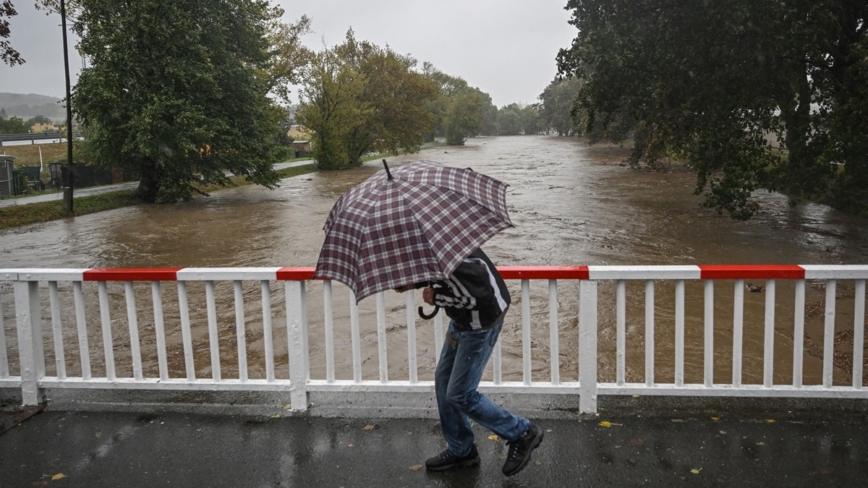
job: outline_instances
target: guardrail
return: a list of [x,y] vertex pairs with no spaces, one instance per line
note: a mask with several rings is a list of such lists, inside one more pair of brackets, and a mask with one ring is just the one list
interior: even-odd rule
[[[289,391],[294,412],[308,409],[308,392],[430,392],[433,373],[443,335],[442,313],[430,322],[415,318],[415,294],[381,294],[359,305],[342,285],[348,309],[337,307],[331,281],[310,288],[314,268],[175,268],[167,269],[0,269],[0,332],[14,309],[15,336],[0,333],[0,387],[20,388],[24,405],[40,404],[45,389],[246,390]],[[863,386],[866,265],[820,266],[773,265],[711,266],[642,266],[498,267],[513,289],[518,284],[510,320],[520,322],[519,348],[511,340],[509,360],[502,353],[503,338],[497,343],[482,390],[516,394],[543,393],[577,395],[581,413],[596,412],[598,395],[643,395],[868,398]],[[823,340],[810,343],[812,357],[822,356],[822,374],[814,384],[805,383],[805,317],[822,307]],[[395,312],[405,317],[406,333],[406,378],[390,378],[389,345],[404,326],[388,325]],[[849,372],[835,356],[836,331],[853,340],[851,362]],[[715,282],[732,283],[732,315],[714,299],[730,290],[715,291]],[[782,305],[790,300],[777,292],[780,282],[792,285],[792,321]],[[686,301],[686,288],[702,287],[702,313],[697,313],[697,301]],[[825,298],[806,312],[807,285]],[[764,310],[757,309],[759,293],[746,300],[745,285],[763,289]],[[309,306],[321,301],[323,314],[311,328]],[[433,339],[422,355],[417,354],[420,333]],[[175,282],[177,300],[163,300],[168,282]],[[792,359],[791,375],[782,373],[779,356]],[[532,299],[530,283],[540,281],[548,287]],[[761,344],[745,343],[745,330],[763,338]],[[341,371],[336,370],[336,350],[351,350],[351,357],[339,358]],[[665,355],[673,370],[661,372],[656,363]],[[731,377],[721,383],[721,362],[731,371]],[[628,283],[645,291],[627,295]],[[312,367],[311,352],[316,353],[321,368]],[[791,347],[776,347],[777,342],[791,338]],[[852,300],[852,306],[838,311],[838,303]],[[721,344],[717,336],[728,337],[731,329],[732,342]],[[751,304],[751,314],[745,323],[745,303]],[[362,347],[376,350],[363,360]],[[690,330],[691,346],[685,346],[685,332]],[[599,364],[614,364],[601,375]],[[764,280],[762,285],[751,285],[744,280]],[[317,345],[311,345],[311,331],[317,334]]]
[[[55,132],[38,132],[35,133],[0,134],[0,147],[2,147],[5,142],[14,142],[29,141],[33,144],[35,144],[37,140],[57,140],[62,141],[67,137],[67,133]],[[77,140],[82,138],[81,137],[80,133],[74,133],[73,138]]]

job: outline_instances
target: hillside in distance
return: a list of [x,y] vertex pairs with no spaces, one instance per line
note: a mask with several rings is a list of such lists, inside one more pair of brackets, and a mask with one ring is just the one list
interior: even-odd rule
[[66,117],[65,109],[61,99],[53,97],[35,94],[0,93],[0,108],[4,109],[8,117],[16,116],[26,120],[37,115],[43,115],[52,119],[62,120]]

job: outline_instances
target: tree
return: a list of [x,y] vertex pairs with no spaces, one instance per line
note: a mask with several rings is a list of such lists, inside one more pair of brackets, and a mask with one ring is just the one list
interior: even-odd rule
[[170,202],[188,199],[199,191],[194,183],[228,184],[227,170],[270,188],[278,181],[273,169],[275,138],[282,112],[266,95],[276,85],[269,75],[271,57],[269,31],[282,11],[270,8],[265,0],[179,0],[171,2],[156,0],[83,0],[73,28],[81,38],[80,49],[90,58],[90,66],[83,70],[73,94],[73,107],[88,135],[88,150],[100,165],[126,167],[141,176],[135,196],[147,202]]
[[314,54],[303,74],[303,87],[300,93],[301,102],[296,113],[299,123],[312,131],[312,155],[320,169],[343,169],[351,166],[351,160],[346,142],[350,131],[366,117],[368,109],[359,102],[365,81],[361,76],[342,61],[334,51],[327,50]]
[[459,77],[454,77],[441,72],[429,63],[425,63],[423,67],[424,76],[437,84],[439,88],[437,98],[429,102],[429,111],[435,116],[435,121],[429,141],[436,137],[446,137],[446,143],[450,145],[463,145],[466,137],[473,137],[480,134],[493,135],[496,131],[496,116],[497,110],[491,102],[491,97],[486,93],[475,87],[470,87],[466,81]]
[[535,134],[543,131],[540,121],[537,106],[513,103],[500,108],[498,112],[498,134],[505,135]]
[[651,165],[671,155],[687,160],[698,171],[696,194],[705,193],[705,204],[738,219],[749,219],[759,206],[750,196],[757,188],[789,194],[794,202],[808,198],[824,199],[838,207],[857,213],[868,211],[868,153],[864,136],[868,131],[864,111],[868,81],[868,3],[843,0],[756,2],[745,0],[724,0],[719,2],[663,0],[570,0],[567,8],[574,10],[571,22],[579,31],[571,47],[560,51],[558,58],[560,74],[574,74],[582,83],[577,100],[587,113],[586,128],[616,142],[632,133],[635,143],[631,164],[642,160]]
[[545,131],[544,122],[540,114],[540,106],[536,104],[532,104],[524,107],[520,113],[521,117],[521,124],[525,135],[539,134]]
[[50,124],[53,122],[49,118],[41,114],[37,114],[37,115],[28,120],[27,123],[28,127],[32,127],[35,124]]
[[311,20],[304,14],[299,20],[291,24],[284,24],[276,18],[272,19],[269,29],[270,33],[268,37],[271,45],[270,49],[272,56],[267,70],[271,85],[270,91],[286,104],[290,106],[290,86],[300,84],[301,68],[307,64],[312,52],[301,43],[301,36],[310,33]]
[[356,40],[350,29],[344,43],[315,56],[305,74],[300,106],[297,113],[301,124],[314,131],[313,154],[321,169],[338,169],[359,165],[363,156],[373,150],[393,154],[417,152],[433,124],[433,118],[426,105],[436,95],[436,85],[414,70],[416,62],[413,58],[400,55],[388,48],[381,48],[369,42]]
[[[10,24],[8,19],[18,14],[11,0],[2,0],[0,3],[0,60],[12,67],[18,64],[24,64],[25,60],[21,57],[19,52],[13,48],[11,42],[5,39],[11,38]],[[35,7],[38,9],[45,9],[59,11],[59,0],[35,0]],[[77,0],[67,2],[67,9],[70,3],[77,4]]]
[[500,108],[498,112],[498,135],[518,135],[522,133],[521,116],[521,108],[516,104],[514,103]]
[[30,125],[21,118],[16,116],[8,117],[4,109],[0,108],[0,134],[19,134],[28,132]]
[[482,130],[483,114],[483,100],[479,93],[468,89],[456,92],[447,100],[447,107],[444,119],[446,144],[451,145],[463,145],[468,135],[476,135]]
[[7,39],[11,36],[10,25],[8,19],[18,14],[11,1],[12,0],[3,0],[0,4],[0,59],[11,67],[17,64],[22,64],[26,61],[20,57],[20,53],[12,47],[11,43]]
[[574,113],[577,119],[581,120],[581,110],[574,110],[575,99],[580,87],[580,81],[575,77],[556,79],[550,83],[539,97],[540,102],[539,109],[542,122],[546,129],[554,131],[560,136],[568,136],[580,133],[579,122],[573,120]]

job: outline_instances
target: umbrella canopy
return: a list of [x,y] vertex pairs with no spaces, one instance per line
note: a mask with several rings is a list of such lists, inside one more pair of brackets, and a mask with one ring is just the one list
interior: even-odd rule
[[316,267],[315,278],[337,280],[351,288],[359,300],[378,292],[420,282],[445,280],[469,254],[503,229],[513,226],[507,212],[505,197],[507,184],[469,169],[448,167],[432,161],[419,161],[390,170],[388,167],[342,195],[331,210],[324,227],[326,238]]

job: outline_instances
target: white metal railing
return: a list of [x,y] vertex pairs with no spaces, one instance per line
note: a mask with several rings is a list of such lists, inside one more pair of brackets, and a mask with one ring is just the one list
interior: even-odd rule
[[[381,294],[359,305],[346,288],[348,316],[344,316],[329,280],[311,290],[313,268],[187,268],[179,269],[0,269],[0,388],[20,388],[24,404],[40,404],[45,388],[289,391],[294,412],[308,409],[308,392],[419,392],[432,390],[431,369],[444,336],[442,313],[433,320],[433,331],[415,316],[415,295]],[[836,398],[868,398],[862,383],[867,266],[728,265],[724,266],[639,266],[499,267],[511,287],[518,285],[510,318],[521,331],[509,344],[511,356],[521,357],[521,367],[505,359],[502,351],[506,329],[493,354],[489,380],[482,382],[482,390],[518,394],[549,393],[578,395],[581,412],[596,412],[598,395],[761,396]],[[406,378],[391,377],[387,348],[397,326],[389,327],[390,314],[402,308],[406,327]],[[822,341],[805,354],[807,285],[813,293],[822,288]],[[834,362],[836,333],[853,334],[852,365],[849,371]],[[321,347],[312,345],[308,305],[322,300]],[[336,368],[336,331],[349,334],[350,358]],[[820,380],[808,385],[803,375],[809,358],[822,354]],[[745,297],[746,279],[763,282],[764,307]],[[790,300],[777,292],[781,282],[792,286],[792,321],[782,305]],[[716,282],[732,283],[732,317],[717,295],[728,295],[728,287],[715,287]],[[791,374],[783,382],[779,357],[792,356]],[[376,356],[376,374],[365,380],[364,363]],[[426,355],[419,356],[420,333],[434,345]],[[544,293],[530,294],[532,280],[549,285]],[[325,363],[312,376],[312,351]],[[746,344],[745,332],[762,337],[761,344]],[[614,347],[614,367],[607,368],[602,360]],[[732,375],[725,379],[714,373],[723,363]],[[775,346],[781,337],[791,337],[791,348]],[[376,350],[364,360],[362,350],[373,342]],[[688,298],[687,288],[702,286],[702,292]],[[760,368],[762,381],[744,382],[745,375],[758,377]],[[658,368],[661,357],[666,357],[667,371]],[[644,289],[644,293],[628,294],[628,288]],[[12,318],[16,334],[5,330]],[[746,303],[753,314],[745,324]],[[837,307],[852,298],[852,308]],[[575,301],[568,296],[578,282]],[[166,298],[174,287],[178,300]],[[842,322],[852,310],[852,323]],[[702,313],[692,312],[701,301]],[[578,319],[577,334],[570,324]]]

